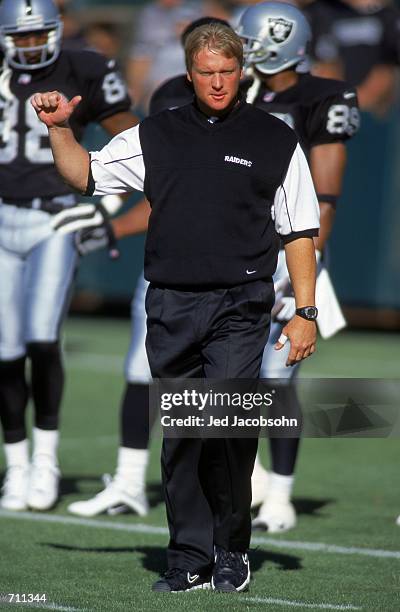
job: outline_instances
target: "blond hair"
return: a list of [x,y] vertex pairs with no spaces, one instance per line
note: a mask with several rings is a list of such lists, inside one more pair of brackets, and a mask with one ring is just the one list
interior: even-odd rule
[[206,48],[214,52],[219,53],[228,58],[236,57],[241,69],[243,65],[243,47],[242,42],[238,35],[228,26],[215,22],[195,28],[188,36],[185,42],[185,56],[187,71],[190,73],[196,56],[200,51]]

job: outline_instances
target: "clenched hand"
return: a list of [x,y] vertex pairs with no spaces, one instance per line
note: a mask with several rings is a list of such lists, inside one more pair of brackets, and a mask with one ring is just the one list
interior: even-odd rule
[[62,127],[67,125],[70,117],[81,100],[81,96],[78,95],[74,97],[69,101],[58,91],[51,91],[53,92],[35,93],[31,99],[31,103],[39,118],[48,128],[55,127]]

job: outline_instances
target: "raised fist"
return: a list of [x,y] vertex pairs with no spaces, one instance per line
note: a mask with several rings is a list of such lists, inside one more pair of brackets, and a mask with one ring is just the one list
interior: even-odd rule
[[67,125],[68,121],[74,110],[81,100],[81,96],[76,96],[69,101],[58,91],[51,91],[53,92],[35,93],[31,99],[31,104],[36,111],[39,118],[47,127],[62,127]]

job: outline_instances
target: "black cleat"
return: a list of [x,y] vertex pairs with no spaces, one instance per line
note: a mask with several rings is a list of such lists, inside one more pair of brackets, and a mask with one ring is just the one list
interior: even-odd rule
[[250,568],[247,554],[239,552],[230,552],[216,546],[215,549],[215,563],[211,580],[211,585],[213,590],[226,593],[231,592],[240,592],[246,589],[250,581]]
[[174,593],[179,592],[210,588],[210,574],[201,574],[177,568],[174,568],[167,571],[164,576],[155,582],[152,587],[152,592],[170,592]]

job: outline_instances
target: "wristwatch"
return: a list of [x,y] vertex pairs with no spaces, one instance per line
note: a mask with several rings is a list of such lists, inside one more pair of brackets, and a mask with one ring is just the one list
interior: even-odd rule
[[318,310],[316,306],[304,306],[306,307],[298,308],[296,310],[296,315],[297,315],[307,320],[311,321],[315,321],[317,318],[318,314]]

